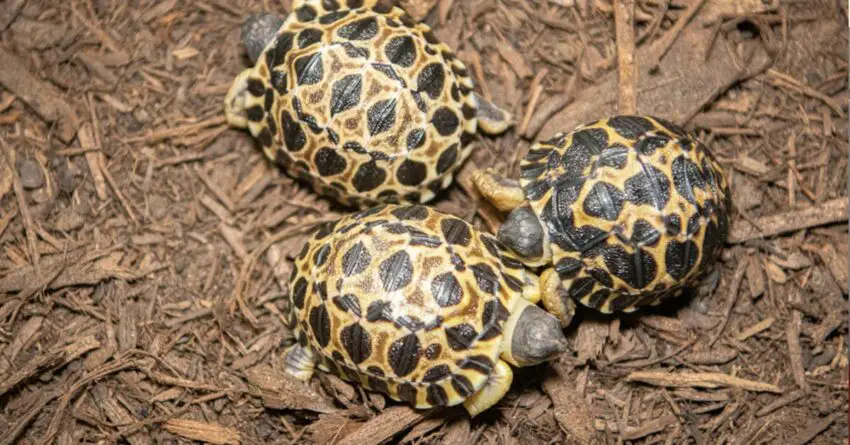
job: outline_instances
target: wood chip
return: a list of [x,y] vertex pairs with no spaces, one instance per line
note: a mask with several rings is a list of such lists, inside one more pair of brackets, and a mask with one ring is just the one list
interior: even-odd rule
[[56,347],[50,350],[41,353],[31,360],[27,362],[20,368],[7,375],[5,379],[0,380],[0,395],[4,394],[25,379],[29,378],[37,374],[43,370],[54,369],[65,365],[86,353],[100,347],[100,342],[92,335],[76,340],[70,344]]
[[337,411],[326,399],[317,394],[304,383],[284,373],[276,371],[267,365],[259,365],[245,371],[248,382],[253,388],[253,392],[261,397],[265,406],[274,409],[296,409],[307,410],[322,413],[329,413]]
[[671,414],[667,414],[644,423],[638,427],[626,427],[624,432],[620,435],[622,440],[634,440],[654,434],[662,431],[668,427],[678,423],[678,420],[676,416]]
[[834,246],[830,244],[825,244],[818,252],[819,256],[842,290],[846,295],[848,292],[848,259],[846,255],[839,255]]
[[686,387],[709,388],[734,387],[749,391],[760,392],[782,393],[781,389],[775,385],[756,381],[748,380],[721,373],[706,372],[694,373],[690,372],[672,373],[657,371],[640,371],[631,373],[626,377],[627,381],[644,383],[656,386],[669,387]]
[[366,445],[379,444],[390,439],[397,434],[425,419],[431,413],[428,411],[416,410],[406,406],[395,406],[386,409],[378,415],[362,425],[355,431],[336,443],[336,445]]
[[167,420],[162,426],[166,430],[174,434],[188,439],[207,442],[218,445],[239,444],[241,439],[239,432],[234,429],[222,426],[218,424],[186,419],[177,418]]
[[518,77],[523,78],[531,77],[533,74],[529,67],[528,63],[522,55],[512,47],[510,43],[504,42],[496,47],[499,54],[508,64]]
[[833,413],[825,418],[808,423],[808,426],[787,441],[786,443],[790,445],[802,445],[808,443],[832,425],[833,423],[846,415],[843,413]]
[[550,398],[554,406],[554,416],[559,425],[571,435],[574,440],[584,444],[596,443],[600,439],[592,427],[593,423],[589,408],[583,396],[569,380],[567,373],[555,366],[554,373],[543,382],[543,389]]
[[40,117],[49,122],[56,122],[56,134],[63,142],[70,143],[75,136],[81,122],[76,110],[72,105],[65,101],[63,93],[53,85],[41,80],[39,75],[30,71],[25,60],[0,47],[0,60],[4,60],[0,67],[0,83],[7,89],[29,105]]
[[755,255],[754,255],[747,258],[747,265],[746,276],[751,298],[757,298],[764,294],[766,289],[765,276],[760,263]]
[[172,55],[178,60],[183,60],[197,56],[200,52],[196,49],[192,47],[183,47],[185,48],[176,49],[172,51]]
[[776,319],[772,317],[769,317],[743,330],[739,333],[734,336],[735,339],[742,342],[753,336],[765,331],[771,327],[775,323]]
[[104,200],[108,197],[106,190],[106,181],[101,170],[101,159],[100,147],[97,145],[91,124],[87,122],[80,127],[78,133],[78,137],[82,150],[84,150],[86,161],[93,179],[97,196],[100,200]]
[[737,219],[732,225],[728,239],[730,243],[739,243],[749,240],[781,234],[789,232],[848,220],[848,197],[842,197],[807,207],[758,218],[754,221],[761,230],[742,218]]
[[800,312],[796,310],[792,310],[790,319],[786,327],[786,340],[788,347],[788,354],[793,375],[796,383],[799,389],[805,392],[809,391],[809,385],[806,379],[805,370],[802,357],[802,348],[800,344],[800,333],[802,321]]

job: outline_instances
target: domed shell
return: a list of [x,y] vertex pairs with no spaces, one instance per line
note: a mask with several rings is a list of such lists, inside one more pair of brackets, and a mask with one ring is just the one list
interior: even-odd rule
[[520,262],[503,248],[493,236],[481,232],[458,218],[421,206],[387,205],[345,217],[335,223],[323,226],[311,237],[297,258],[290,284],[289,322],[301,344],[312,346],[321,357],[322,367],[342,377],[420,408],[457,405],[483,386],[499,358],[503,325],[519,299],[528,279]]
[[310,183],[319,192],[346,204],[361,207],[380,202],[425,202],[452,182],[453,173],[470,154],[469,143],[477,130],[476,103],[472,94],[473,83],[464,65],[427,25],[416,22],[401,9],[378,6],[328,11],[301,8],[288,18],[259,58],[249,79],[245,106],[249,129],[262,145],[267,156],[285,167],[289,173]]
[[533,209],[547,225],[555,268],[569,294],[585,305],[603,312],[631,311],[642,305],[655,304],[662,298],[679,294],[683,287],[695,284],[713,261],[727,234],[730,192],[721,167],[702,144],[679,127],[660,119],[646,116],[616,116],[586,125],[533,146],[522,162],[521,185]]

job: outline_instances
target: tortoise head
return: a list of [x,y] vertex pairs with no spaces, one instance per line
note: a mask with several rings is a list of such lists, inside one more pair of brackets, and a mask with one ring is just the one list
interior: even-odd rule
[[277,32],[283,24],[283,20],[275,14],[254,14],[248,17],[241,26],[241,39],[251,63],[256,63],[265,48],[274,38]]
[[549,239],[545,224],[528,205],[523,205],[512,210],[498,231],[497,236],[500,241],[523,260],[523,262],[531,266],[539,266],[548,264],[551,258],[551,249],[549,245]]
[[[283,20],[272,14],[258,14],[250,16],[241,26],[241,38],[251,63],[256,63],[265,48],[274,38],[278,29],[282,26]],[[247,109],[251,106],[252,99],[249,95],[249,81],[255,69],[249,68],[240,73],[233,82],[225,98],[225,115],[229,125],[240,128],[248,127]]]
[[502,357],[511,364],[521,367],[534,365],[554,359],[567,350],[567,342],[558,319],[539,307],[525,300],[521,300],[514,312],[506,323],[505,334],[503,338]]

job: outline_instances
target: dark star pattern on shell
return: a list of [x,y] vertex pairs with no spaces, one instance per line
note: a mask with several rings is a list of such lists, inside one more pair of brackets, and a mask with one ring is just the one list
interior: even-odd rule
[[[344,217],[336,223],[320,227],[298,255],[290,282],[287,318],[296,336],[315,349],[322,360],[319,367],[418,407],[457,405],[483,386],[499,358],[504,324],[529,280],[524,269],[514,267],[517,261],[493,236],[479,231],[460,219],[420,205],[386,205]],[[469,267],[458,268],[456,264],[459,259]]]
[[604,312],[631,311],[642,305],[657,304],[661,299],[679,294],[684,287],[695,284],[715,259],[728,231],[731,204],[727,181],[720,166],[703,144],[680,128],[664,120],[647,116],[616,116],[581,126],[570,133],[562,133],[534,145],[522,162],[520,184],[533,209],[547,225],[553,253],[553,265],[569,295],[586,305]]
[[355,2],[328,2],[304,5],[289,16],[258,60],[248,80],[245,108],[250,132],[258,138],[267,156],[280,164],[292,175],[308,182],[319,192],[350,206],[363,207],[382,202],[426,202],[452,183],[454,173],[471,152],[469,142],[477,129],[476,103],[472,95],[473,84],[464,65],[445,44],[441,43],[427,25],[416,22],[401,9]]

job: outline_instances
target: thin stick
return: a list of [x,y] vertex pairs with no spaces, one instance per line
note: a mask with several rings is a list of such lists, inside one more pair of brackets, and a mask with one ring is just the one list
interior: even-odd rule
[[688,23],[705,2],[705,0],[693,0],[693,1],[679,18],[674,25],[656,44],[657,52],[656,61],[653,65],[656,69],[664,56],[678,37],[681,32]]
[[634,56],[635,52],[634,21],[634,0],[616,0],[614,6],[618,65],[619,97],[619,114],[636,114],[637,108],[635,87],[636,79],[636,72]]
[[766,76],[770,78],[773,85],[778,86],[785,85],[795,89],[806,95],[819,100],[825,104],[840,117],[844,116],[841,105],[830,97],[823,94],[811,87],[788,75],[771,68],[766,71]]
[[735,270],[729,290],[729,301],[725,309],[723,320],[721,325],[708,344],[709,348],[713,346],[719,338],[725,329],[727,325],[738,296],[738,292],[745,272],[747,267],[747,261],[740,260]]
[[0,144],[2,144],[6,162],[12,175],[12,181],[19,209],[26,232],[28,248],[37,276],[41,277],[42,273],[40,263],[40,255],[37,246],[37,237],[33,221],[26,203],[26,199],[14,160],[14,149],[8,146],[2,138],[0,138]]
[[628,374],[627,381],[641,382],[656,386],[669,387],[695,387],[704,388],[733,387],[756,392],[782,393],[782,389],[775,385],[762,382],[744,379],[717,372],[707,372],[691,373],[687,372],[677,373],[672,373],[660,371],[638,371]]
[[755,222],[761,230],[744,221],[739,220],[732,226],[728,239],[728,243],[739,243],[750,240],[784,233],[848,220],[848,197],[842,197],[811,206],[755,219]]
[[788,323],[786,330],[786,341],[788,345],[788,351],[791,369],[798,387],[805,393],[809,392],[809,386],[805,376],[805,370],[802,360],[802,349],[800,344],[801,314],[798,310],[794,309],[791,312],[791,318]]
[[530,89],[531,95],[523,118],[518,131],[521,134],[525,133],[532,115],[538,102],[543,89],[542,82],[545,77],[548,73],[548,69],[544,68],[536,74],[531,83]]

